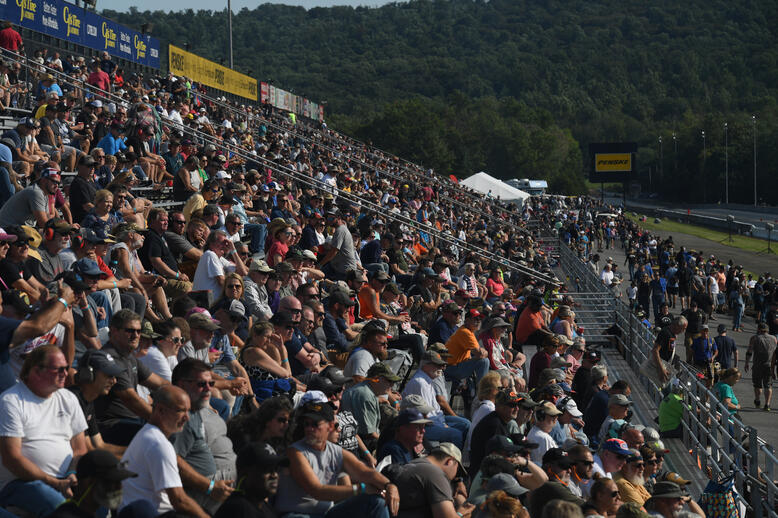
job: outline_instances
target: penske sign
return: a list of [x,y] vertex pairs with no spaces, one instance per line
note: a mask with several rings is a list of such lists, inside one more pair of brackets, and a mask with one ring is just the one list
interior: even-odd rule
[[628,172],[632,171],[632,153],[597,153],[595,156],[595,172]]

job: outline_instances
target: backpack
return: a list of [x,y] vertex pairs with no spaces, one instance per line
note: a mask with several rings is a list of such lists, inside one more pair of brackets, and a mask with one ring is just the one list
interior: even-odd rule
[[719,482],[712,480],[708,483],[698,502],[700,506],[705,513],[706,518],[740,518],[741,514],[735,495],[736,491],[735,486],[734,474],[723,479]]

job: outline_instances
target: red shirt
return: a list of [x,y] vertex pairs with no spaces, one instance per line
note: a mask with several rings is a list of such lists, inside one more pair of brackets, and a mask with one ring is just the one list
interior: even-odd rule
[[109,76],[105,72],[99,69],[89,74],[88,78],[87,83],[101,89],[105,91],[110,91],[110,85],[111,85]]
[[0,47],[7,50],[16,51],[22,46],[22,39],[19,33],[12,28],[9,27],[0,31]]

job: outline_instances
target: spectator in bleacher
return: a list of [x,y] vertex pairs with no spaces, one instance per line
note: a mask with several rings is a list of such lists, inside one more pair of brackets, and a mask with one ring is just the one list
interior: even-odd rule
[[399,465],[407,464],[412,460],[419,457],[419,453],[423,448],[426,426],[432,423],[432,421],[416,410],[410,409],[402,410],[393,423],[395,427],[393,438],[382,445],[376,457],[380,460],[390,455],[392,464]]
[[0,30],[0,48],[16,53],[21,51],[23,54],[24,48],[24,44],[20,34],[14,29],[10,21],[4,21],[2,25],[2,30]]
[[87,214],[95,207],[94,202],[96,195],[97,187],[94,181],[94,171],[96,163],[94,159],[89,155],[82,155],[78,161],[77,170],[77,175],[71,183],[69,190],[69,194],[71,210],[74,220],[79,222],[83,221]]
[[615,482],[609,478],[599,478],[590,486],[590,495],[588,492],[584,494],[584,498],[589,498],[583,508],[587,511],[587,516],[601,516],[604,518],[616,518],[619,509],[622,505],[620,493]]
[[357,268],[357,257],[353,238],[349,229],[346,224],[351,215],[350,207],[337,208],[332,206],[327,212],[327,223],[333,226],[335,230],[323,256],[320,257],[319,266],[331,280],[345,280],[347,272]]
[[446,379],[453,380],[464,380],[474,374],[477,382],[489,371],[488,353],[481,347],[476,338],[475,333],[480,327],[483,316],[477,309],[469,309],[465,315],[463,324],[449,339],[445,344],[451,356],[447,359],[449,364],[445,372]]
[[124,369],[117,379],[109,394],[98,398],[95,403],[100,429],[105,441],[116,445],[128,445],[134,436],[143,425],[144,420],[150,419],[152,414],[152,406],[138,395],[137,388],[140,384],[151,390],[155,390],[168,382],[150,371],[144,364],[139,362],[133,353],[138,347],[141,329],[141,318],[131,310],[123,309],[113,315],[110,321],[109,340],[103,347]]
[[206,242],[206,251],[199,260],[192,287],[193,291],[206,290],[212,292],[214,300],[218,300],[221,296],[224,286],[225,272],[235,272],[242,276],[246,275],[248,271],[244,264],[235,251],[234,244],[228,238],[224,232],[216,230],[210,233]]
[[559,447],[550,434],[551,431],[557,423],[559,416],[563,414],[551,401],[547,401],[535,408],[534,419],[534,424],[527,435],[527,440],[534,443],[538,444],[537,448],[532,450],[531,455],[532,460],[537,464],[541,464],[544,454],[552,448]]
[[115,155],[116,153],[128,150],[128,148],[125,142],[124,132],[124,128],[119,121],[113,121],[109,127],[109,132],[97,142],[96,146],[102,149],[107,155]]
[[[545,344],[547,339],[553,335],[547,327],[546,314],[543,309],[543,302],[540,296],[534,294],[527,297],[527,305],[517,320],[514,335],[516,345],[519,346],[526,344]],[[528,386],[532,388],[534,385],[530,382]]]
[[232,518],[246,516],[274,516],[270,500],[277,494],[279,474],[279,467],[288,465],[288,459],[283,456],[276,455],[274,450],[265,443],[252,443],[239,450],[237,461],[237,470],[239,483],[235,491],[220,507],[214,518]]
[[462,312],[458,304],[451,299],[440,306],[440,315],[429,330],[429,343],[441,342],[445,344],[452,335],[456,332]]
[[87,425],[76,396],[64,388],[69,366],[60,349],[49,344],[33,350],[26,358],[20,374],[21,381],[0,396],[0,413],[3,417],[0,427],[0,450],[2,454],[2,466],[0,470],[0,507],[12,506],[20,508],[36,516],[46,516],[73,493],[72,488],[76,485],[75,466],[79,458],[87,452],[84,435]]
[[64,249],[69,240],[74,227],[61,218],[52,218],[44,225],[42,236],[43,240],[37,250],[37,254],[40,258],[28,258],[25,265],[30,269],[32,276],[45,285],[51,282],[61,273],[65,270],[64,264],[59,252]]
[[481,419],[477,426],[475,426],[471,437],[470,468],[471,472],[477,472],[483,459],[486,455],[486,442],[495,435],[511,436],[511,423],[518,417],[520,405],[534,408],[537,404],[527,396],[521,395],[505,390],[500,390],[495,397],[495,410]]
[[185,424],[189,419],[190,403],[187,393],[179,387],[168,385],[157,390],[154,394],[153,410],[149,417],[149,422],[143,426],[129,445],[122,458],[129,470],[138,474],[137,478],[123,480],[123,496],[119,510],[137,500],[145,500],[151,503],[156,513],[162,513],[173,511],[201,518],[205,518],[209,516],[200,506],[185,493],[177,465],[175,448],[169,439],[172,434],[182,431]]
[[100,61],[94,60],[90,65],[90,72],[87,80],[87,84],[91,85],[102,91],[111,93],[111,84],[110,77],[100,68]]
[[60,172],[56,169],[47,167],[42,171],[38,180],[12,196],[3,206],[0,210],[0,227],[7,228],[13,226],[28,225],[43,228],[49,218],[49,196],[54,196],[59,188],[61,181]]
[[663,518],[672,518],[680,515],[686,505],[688,508],[688,516],[704,517],[705,513],[693,499],[677,483],[666,481],[662,481],[656,483],[650,500],[646,502],[646,509],[653,515],[657,515]]
[[634,503],[642,507],[651,495],[644,486],[645,480],[644,476],[645,462],[639,451],[634,449],[630,449],[630,454],[621,470],[613,474],[613,479],[618,488],[622,502],[627,503]]
[[[549,335],[543,338],[542,349],[533,355],[530,364],[528,382],[527,384],[529,388],[533,389],[539,386],[539,379],[542,371],[551,367],[552,358],[555,356],[560,345],[560,341],[557,335]],[[526,308],[522,314],[523,315],[530,308]]]
[[462,448],[470,428],[470,423],[467,419],[454,415],[445,415],[438,402],[436,391],[434,387],[434,380],[443,376],[443,369],[447,364],[436,351],[428,351],[423,356],[418,369],[412,378],[408,381],[403,392],[403,396],[414,394],[421,396],[425,403],[432,408],[432,412],[427,413],[427,417],[433,420],[433,424],[427,428],[427,437],[429,441],[450,442]]
[[211,179],[204,183],[201,192],[193,193],[187,200],[182,211],[185,218],[188,222],[192,219],[192,214],[198,211],[204,210],[208,204],[219,198],[221,191],[218,181],[214,179]]
[[175,175],[172,176],[173,180],[173,199],[177,201],[184,201],[197,194],[203,185],[199,173],[199,159],[195,156],[189,156],[176,171]]
[[[211,374],[212,367],[199,360],[188,358],[177,365],[172,374],[172,384],[181,388],[186,392],[190,400],[189,418],[181,431],[169,437],[176,451],[178,468],[185,490],[201,507],[211,513],[215,512],[221,502],[227,499],[232,492],[234,479],[225,477],[228,473],[220,472],[217,467],[214,456],[205,438],[205,413],[213,413],[210,407],[211,390],[215,384]],[[234,464],[229,474],[235,475]]]
[[5,286],[22,291],[29,297],[30,301],[35,302],[45,297],[46,288],[39,280],[35,278],[27,262],[32,238],[23,227],[10,227],[7,232],[16,236],[16,240],[12,241],[5,257],[0,262],[0,279]]
[[351,343],[358,335],[358,333],[350,329],[347,322],[349,311],[356,304],[343,290],[337,289],[331,293],[327,299],[327,309],[323,325],[327,340],[327,345],[328,349],[334,349],[340,352],[346,352],[350,347]]
[[388,341],[386,329],[379,325],[372,325],[372,322],[365,325],[361,333],[359,346],[353,349],[344,368],[344,376],[351,377],[357,382],[365,381],[364,380],[370,367],[376,363],[385,360],[388,355]]
[[143,245],[138,254],[146,270],[153,271],[165,278],[165,293],[174,298],[181,296],[191,290],[192,284],[188,276],[179,270],[175,257],[168,244],[168,229],[171,218],[179,220],[174,228],[183,230],[183,216],[179,213],[174,216],[169,216],[166,210],[154,208],[149,212],[148,221],[149,230],[145,235]]
[[624,394],[613,393],[608,397],[608,414],[602,423],[597,436],[599,442],[602,443],[609,437],[609,431],[612,423],[617,420],[624,420],[630,411],[630,406],[634,403]]
[[357,422],[359,435],[369,449],[374,449],[379,436],[381,419],[380,398],[390,395],[392,384],[402,380],[393,373],[387,364],[378,362],[370,367],[364,380],[349,388],[343,393],[341,404],[343,409],[352,412]]

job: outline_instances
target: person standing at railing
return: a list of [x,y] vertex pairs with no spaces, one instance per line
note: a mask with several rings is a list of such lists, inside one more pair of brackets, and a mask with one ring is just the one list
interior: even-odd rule
[[757,334],[750,339],[744,367],[745,372],[748,373],[750,368],[749,364],[753,355],[753,372],[752,379],[755,397],[754,404],[756,408],[760,408],[761,392],[763,388],[765,392],[765,404],[762,410],[769,411],[772,393],[772,380],[775,379],[776,357],[776,337],[767,333],[769,327],[764,323],[760,323],[757,328]]
[[[21,36],[13,27],[10,21],[5,21],[2,25],[3,29],[0,32],[0,47],[5,51],[10,51],[14,53],[24,52],[24,43]],[[10,54],[7,52],[2,52],[5,54]]]

